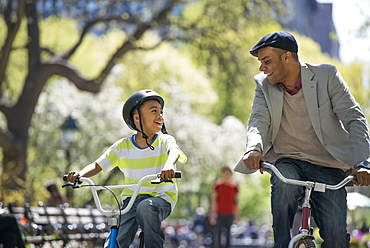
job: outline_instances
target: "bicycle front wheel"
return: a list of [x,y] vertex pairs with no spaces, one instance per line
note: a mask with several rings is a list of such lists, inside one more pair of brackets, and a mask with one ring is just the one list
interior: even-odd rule
[[294,245],[294,248],[316,248],[316,244],[314,240],[311,238],[304,238],[300,240]]

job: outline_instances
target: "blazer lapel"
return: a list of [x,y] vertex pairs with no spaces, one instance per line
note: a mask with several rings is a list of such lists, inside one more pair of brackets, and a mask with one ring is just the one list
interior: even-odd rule
[[269,93],[270,98],[268,103],[270,106],[268,107],[272,110],[270,112],[271,114],[271,134],[272,142],[274,141],[278,133],[281,121],[283,105],[283,90],[281,86],[279,85],[274,85],[274,86],[267,82],[265,85],[267,86],[266,89]]
[[302,89],[306,104],[309,117],[311,121],[311,123],[320,141],[323,143],[323,139],[321,131],[320,121],[319,108],[318,110],[317,88],[317,81],[311,79],[315,76],[314,75],[310,69],[304,64],[301,64]]

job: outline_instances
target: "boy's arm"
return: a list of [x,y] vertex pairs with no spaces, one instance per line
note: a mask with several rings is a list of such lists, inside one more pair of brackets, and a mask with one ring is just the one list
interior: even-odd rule
[[178,159],[180,155],[180,151],[176,148],[171,148],[168,153],[168,157],[163,169],[162,168],[161,174],[161,178],[165,180],[174,178],[175,174],[175,166],[174,166]]
[[68,181],[73,182],[71,183],[75,182],[75,181],[78,176],[85,177],[90,177],[95,175],[101,171],[102,170],[99,164],[98,164],[94,162],[88,165],[79,172],[73,171],[71,171],[69,172],[67,177]]

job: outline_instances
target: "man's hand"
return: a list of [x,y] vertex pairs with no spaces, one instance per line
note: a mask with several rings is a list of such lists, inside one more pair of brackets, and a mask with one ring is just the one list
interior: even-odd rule
[[354,169],[351,174],[352,176],[353,174],[356,178],[353,180],[351,181],[357,186],[369,186],[370,184],[370,170],[365,168],[360,167],[355,169]]
[[247,152],[244,156],[243,161],[246,167],[251,170],[256,170],[260,169],[260,172],[263,173],[260,162],[265,160],[262,155],[259,151],[258,151],[255,150]]

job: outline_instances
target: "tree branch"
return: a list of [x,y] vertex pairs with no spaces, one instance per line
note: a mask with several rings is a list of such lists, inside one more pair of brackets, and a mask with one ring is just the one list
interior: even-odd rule
[[24,0],[20,0],[18,1],[17,12],[17,17],[15,22],[12,22],[11,18],[12,14],[12,2],[13,1],[9,0],[8,4],[5,10],[4,16],[7,26],[7,33],[4,44],[1,50],[0,65],[0,88],[1,88],[4,82],[5,77],[5,73],[9,60],[10,54],[12,51],[12,46],[21,23],[24,12],[25,2]]
[[[167,6],[162,9],[151,21],[140,24],[137,28],[135,33],[126,41],[122,45],[112,56],[110,60],[107,62],[106,66],[102,71],[100,75],[95,79],[95,83],[102,84],[115,64],[117,60],[123,57],[127,52],[138,49],[145,49],[134,46],[134,42],[138,40],[142,37],[145,32],[154,26],[156,26],[167,18],[168,14],[172,9],[175,5],[178,0],[174,0],[169,2]],[[155,48],[160,44],[158,44],[152,47]]]
[[54,72],[52,74],[67,78],[68,79],[75,84],[76,87],[81,90],[93,93],[98,93],[101,89],[101,84],[97,83],[95,79],[88,79],[86,78],[77,71],[79,70],[72,68],[74,67],[70,65],[69,66],[68,61],[59,61],[55,63],[47,63],[43,64],[44,70],[50,71]]
[[139,21],[132,17],[128,19],[123,19],[120,15],[119,17],[115,16],[116,17],[108,17],[96,18],[87,22],[85,26],[83,28],[79,39],[73,47],[61,57],[65,58],[63,59],[69,59],[76,51],[83,41],[85,37],[90,30],[95,25],[102,22],[104,23],[108,23],[112,21],[117,21],[122,22],[122,21],[128,24],[137,24]]
[[28,60],[29,74],[31,74],[41,62],[40,61],[40,51],[41,53],[40,44],[40,32],[38,24],[38,15],[35,0],[31,0],[33,1],[27,1],[26,5],[25,6],[25,10],[27,18],[27,24],[28,38],[29,40],[27,46],[28,56]]

